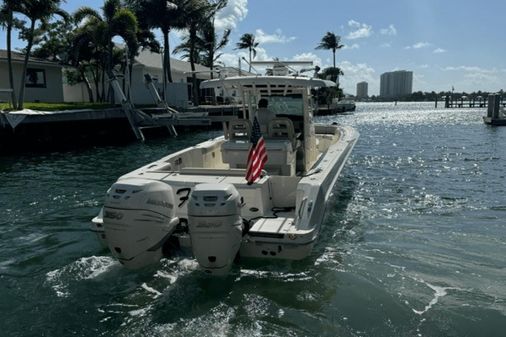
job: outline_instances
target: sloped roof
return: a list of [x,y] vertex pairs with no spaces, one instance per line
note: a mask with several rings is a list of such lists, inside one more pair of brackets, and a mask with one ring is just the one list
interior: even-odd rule
[[[155,53],[145,50],[139,53],[135,60],[137,64],[143,65],[147,67],[153,68],[162,69],[162,55],[158,53]],[[191,72],[191,67],[189,62],[184,61],[177,59],[171,57],[171,70],[174,72],[181,72],[179,73]],[[205,72],[209,72],[210,68],[203,66],[199,64],[195,64],[195,70],[199,72],[201,71]]]
[[[62,66],[59,63],[43,59],[33,57],[29,57],[29,64],[41,64],[60,67]],[[23,62],[24,62],[25,54],[13,51],[11,53],[12,61],[16,63]],[[7,61],[8,55],[7,50],[0,49],[0,61]]]

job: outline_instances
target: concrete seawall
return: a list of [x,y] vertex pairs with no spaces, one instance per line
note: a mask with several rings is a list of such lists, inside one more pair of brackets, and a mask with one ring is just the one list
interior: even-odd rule
[[[71,110],[50,112],[27,110],[7,113],[0,111],[0,154],[13,153],[21,151],[31,151],[64,150],[100,144],[115,144],[131,142],[136,140],[124,112],[120,107],[98,110],[87,109],[83,110]],[[221,123],[213,123],[210,118],[204,117],[192,118],[193,112],[182,113],[187,117],[175,125],[178,130],[191,131],[205,130],[211,127],[221,127]],[[208,107],[201,109],[195,108],[191,109],[197,117],[199,112],[206,112],[211,116],[230,116],[237,115],[238,111],[237,107]],[[145,131],[150,137],[169,136],[167,128],[155,128]],[[153,115],[163,112],[159,109],[145,109],[145,111]]]

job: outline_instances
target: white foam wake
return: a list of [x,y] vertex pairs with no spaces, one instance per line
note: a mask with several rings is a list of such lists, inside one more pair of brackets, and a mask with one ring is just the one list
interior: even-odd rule
[[428,287],[432,289],[434,292],[434,296],[431,300],[425,307],[423,310],[417,310],[412,308],[413,312],[419,315],[422,315],[430,310],[433,306],[437,304],[439,300],[439,298],[446,296],[448,294],[447,290],[462,290],[462,289],[455,287],[443,287],[434,285],[427,282],[421,279],[414,278],[414,281],[415,280],[424,284]]
[[57,297],[66,297],[70,295],[69,287],[69,283],[73,281],[86,280],[93,279],[103,274],[120,263],[111,257],[105,256],[91,256],[89,257],[83,257],[61,268],[50,271],[46,274],[46,281],[56,293]]

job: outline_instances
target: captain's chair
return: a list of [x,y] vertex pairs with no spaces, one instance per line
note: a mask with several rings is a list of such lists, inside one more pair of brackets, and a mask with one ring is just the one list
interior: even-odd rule
[[273,118],[268,125],[268,134],[266,138],[266,147],[268,155],[268,159],[266,166],[267,171],[275,172],[281,175],[291,176],[295,174],[296,152],[298,145],[292,121],[288,118]]
[[270,121],[268,127],[268,138],[270,139],[289,140],[292,145],[292,149],[296,149],[296,137],[294,129],[293,122],[288,118],[275,118]]
[[252,127],[250,121],[246,119],[235,119],[230,121],[227,133],[227,139],[232,140],[245,140],[249,141],[251,134]]

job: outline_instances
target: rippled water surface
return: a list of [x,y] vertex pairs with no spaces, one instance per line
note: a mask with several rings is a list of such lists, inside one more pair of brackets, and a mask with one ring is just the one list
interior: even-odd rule
[[484,110],[433,110],[433,104],[405,103],[361,104],[354,115],[319,117],[320,121],[350,124],[360,131],[361,137],[334,190],[318,244],[309,258],[299,262],[251,261],[238,267],[226,279],[213,279],[201,274],[192,259],[185,257],[162,260],[159,265],[139,272],[126,271],[102,249],[88,230],[88,222],[98,212],[105,192],[118,176],[171,152],[215,136],[216,132],[183,135],[176,140],[160,140],[121,147],[100,147],[73,152],[0,157],[0,336],[330,336],[506,336],[506,127],[487,127],[481,120]]

